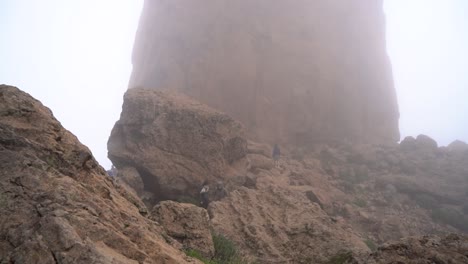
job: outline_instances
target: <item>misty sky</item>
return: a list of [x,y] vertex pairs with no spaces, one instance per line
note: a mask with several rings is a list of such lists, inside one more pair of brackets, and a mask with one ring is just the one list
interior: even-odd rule
[[[16,86],[40,100],[52,110],[61,123],[91,149],[98,161],[106,168],[110,168],[110,162],[107,158],[107,140],[114,124],[119,118],[123,95],[127,87],[131,69],[131,52],[143,0],[0,0],[0,82]],[[468,140],[468,15],[468,0],[385,0],[385,9],[387,16],[388,35],[387,40],[389,53],[391,57],[401,113],[400,129],[403,137],[423,133],[435,138],[440,144],[445,145],[456,139]]]

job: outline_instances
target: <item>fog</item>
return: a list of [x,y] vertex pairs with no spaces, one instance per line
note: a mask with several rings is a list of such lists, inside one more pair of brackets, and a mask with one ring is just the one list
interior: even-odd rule
[[468,31],[466,27],[468,23],[468,2],[461,0],[387,0],[384,5],[387,16],[387,39],[388,51],[392,61],[394,77],[401,115],[400,120],[400,129],[402,136],[424,133],[437,140],[439,144],[446,145],[456,139],[468,141],[468,77],[466,70],[468,66]]
[[[72,1],[48,0],[40,1],[18,0],[1,0],[0,5],[0,32],[2,39],[0,46],[0,82],[16,86],[40,100],[54,112],[55,116],[89,148],[104,167],[109,168],[111,163],[107,158],[106,144],[114,122],[119,118],[123,94],[127,88],[131,70],[131,51],[143,1],[76,0]],[[385,5],[388,30],[387,39],[388,51],[391,58],[401,114],[400,127],[402,137],[409,135],[415,136],[421,133],[428,134],[444,146],[457,138],[468,142],[468,106],[465,102],[468,97],[468,76],[466,72],[468,65],[468,31],[466,27],[468,20],[464,15],[468,13],[468,2],[461,0],[386,0]]]

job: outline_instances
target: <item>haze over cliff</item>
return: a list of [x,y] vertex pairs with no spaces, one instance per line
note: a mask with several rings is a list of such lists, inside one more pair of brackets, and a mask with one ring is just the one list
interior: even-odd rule
[[334,140],[342,141],[384,143],[399,141],[398,120],[399,116],[390,63],[386,52],[383,1],[367,0],[345,2],[341,1],[298,1],[290,2],[276,0],[202,1],[159,1],[145,1],[133,53],[133,70],[129,87],[180,91],[240,120],[254,137],[269,142],[279,142],[303,144]]

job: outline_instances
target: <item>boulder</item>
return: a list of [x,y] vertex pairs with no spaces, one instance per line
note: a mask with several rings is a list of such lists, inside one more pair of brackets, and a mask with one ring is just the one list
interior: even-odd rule
[[455,140],[455,141],[448,145],[447,148],[450,152],[457,153],[464,153],[468,152],[468,144],[464,142],[459,140]]
[[167,232],[167,234],[181,243],[185,249],[192,249],[202,253],[205,257],[210,258],[214,255],[214,246],[210,229],[210,224],[208,212],[203,208],[191,204],[172,202],[174,201],[163,201],[154,207],[151,213],[151,218],[161,224]]
[[254,172],[259,169],[268,170],[272,169],[274,167],[274,163],[273,159],[257,154],[249,154],[247,155],[249,170],[250,170]]
[[427,153],[436,151],[438,149],[438,145],[436,141],[428,136],[424,135],[418,135],[416,139],[413,137],[409,136],[402,140],[400,144],[401,149],[405,151],[412,151],[425,152]]
[[433,139],[426,135],[418,135],[416,139],[416,141],[419,147],[422,148],[430,150],[435,150],[439,147],[438,146],[437,142]]
[[417,145],[416,139],[415,138],[411,136],[406,136],[400,143],[400,148],[405,151],[411,151],[415,149],[416,149]]
[[145,191],[151,192],[156,195],[156,200],[176,200],[183,196],[187,196],[198,199],[199,193],[203,182],[213,183],[219,180],[227,181],[230,176],[226,171],[237,161],[243,159],[247,152],[247,143],[242,125],[227,115],[180,94],[152,90],[132,89],[125,94],[122,113],[119,121],[115,124],[108,142],[109,157],[118,169],[128,167],[134,167],[143,181]]
[[0,263],[114,263],[118,264],[131,263],[198,263],[167,243],[162,235],[164,231],[160,226],[144,217],[144,206],[138,198],[116,184],[101,166],[96,162],[89,149],[82,145],[75,136],[61,126],[50,110],[29,95],[14,87],[1,85],[0,90]]

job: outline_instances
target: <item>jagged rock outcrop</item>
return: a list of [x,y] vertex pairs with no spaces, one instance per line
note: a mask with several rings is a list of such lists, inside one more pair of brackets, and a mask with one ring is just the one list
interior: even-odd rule
[[215,182],[221,180],[227,181],[237,175],[232,169],[236,162],[243,159],[247,153],[247,143],[242,125],[227,115],[195,101],[183,95],[152,90],[132,89],[125,94],[123,108],[120,120],[115,124],[108,143],[109,157],[119,170],[122,179],[130,178],[122,174],[129,168],[134,168],[142,179],[145,190],[155,195],[156,201],[168,199],[173,200],[183,198],[198,199],[200,190],[204,181]]
[[83,145],[53,117],[52,112],[30,96],[14,87],[1,85],[0,90],[0,263],[152,263],[200,263],[188,258],[180,251],[167,244],[162,235],[165,231],[156,223],[143,216],[147,214],[145,206],[138,198],[114,183],[106,174],[105,170],[96,162],[88,148]]
[[[466,232],[468,228],[468,177],[468,153],[439,146],[427,136],[407,139],[399,145],[345,144],[322,144],[314,148],[282,146],[282,156],[279,167],[274,166],[271,156],[271,146],[253,141],[246,142],[240,125],[228,116],[184,96],[166,92],[131,88],[126,94],[121,120],[117,122],[109,142],[110,157],[119,168],[133,168],[120,170],[118,174],[128,172],[128,177],[118,177],[138,187],[137,194],[143,197],[149,192],[161,199],[169,199],[196,203],[202,182],[208,178],[210,187],[208,212],[213,231],[234,241],[248,258],[259,263],[324,263],[332,257],[348,251],[360,255],[365,251],[374,250],[380,244],[405,237],[452,232]],[[221,196],[214,195],[219,178],[228,183]],[[175,238],[185,231],[174,222]],[[225,153],[236,153],[233,158]],[[213,142],[235,142],[230,144]]]
[[400,146],[402,150],[411,152],[412,151],[416,151],[421,152],[425,154],[429,154],[434,152],[438,150],[438,146],[437,142],[433,139],[426,135],[417,135],[416,139],[410,136],[409,136],[405,138],[401,141]]
[[243,123],[251,133],[268,142],[283,142],[305,144],[335,140],[350,140],[354,142],[397,142],[399,138],[398,123],[399,115],[389,58],[386,53],[385,34],[385,20],[382,0],[339,1],[321,0],[317,1],[301,0],[292,1],[278,0],[174,0],[147,0],[144,5],[133,53],[133,70],[129,88],[149,88],[175,90],[187,94],[216,109],[222,110]]
[[399,263],[411,264],[430,263],[450,263],[459,264],[468,263],[468,237],[452,234],[442,238],[435,236],[413,237],[404,239],[398,242],[384,245],[381,247],[366,260],[361,263],[365,264],[376,264]]
[[[353,255],[368,248],[374,250],[383,243],[411,236],[422,236],[428,234],[444,235],[449,232],[468,233],[468,221],[468,155],[463,152],[453,152],[443,147],[438,148],[424,137],[418,137],[416,149],[409,151],[399,146],[349,145],[323,146],[314,150],[295,150],[295,156],[285,150],[280,169],[272,167],[250,166],[249,175],[256,179],[255,188],[239,188],[229,193],[228,197],[220,201],[211,203],[208,209],[212,219],[212,224],[215,231],[226,235],[241,245],[245,253],[260,263],[331,263],[327,259],[338,259]],[[390,263],[381,258],[371,263]],[[350,257],[348,263],[363,263]],[[255,146],[251,151],[257,153],[263,153]],[[410,253],[403,258],[412,258]],[[355,252],[349,255],[348,251]]]
[[205,257],[210,258],[214,256],[214,246],[212,238],[210,220],[206,210],[192,204],[180,203],[169,201],[163,201],[153,208],[150,218],[156,221],[162,225],[166,231],[168,235],[181,243],[185,249],[191,249],[196,250],[204,255]]
[[[209,210],[213,227],[216,232],[227,236],[238,244],[245,251],[244,253],[252,257],[255,263],[325,263],[329,258],[344,250],[351,250],[355,252],[365,252],[369,251],[362,237],[351,229],[344,221],[338,222],[322,210],[319,203],[310,200],[307,195],[311,188],[294,187],[283,183],[284,176],[270,174],[258,176],[256,190],[243,188],[233,191],[226,199],[210,204]],[[272,182],[269,177],[280,178]]]

